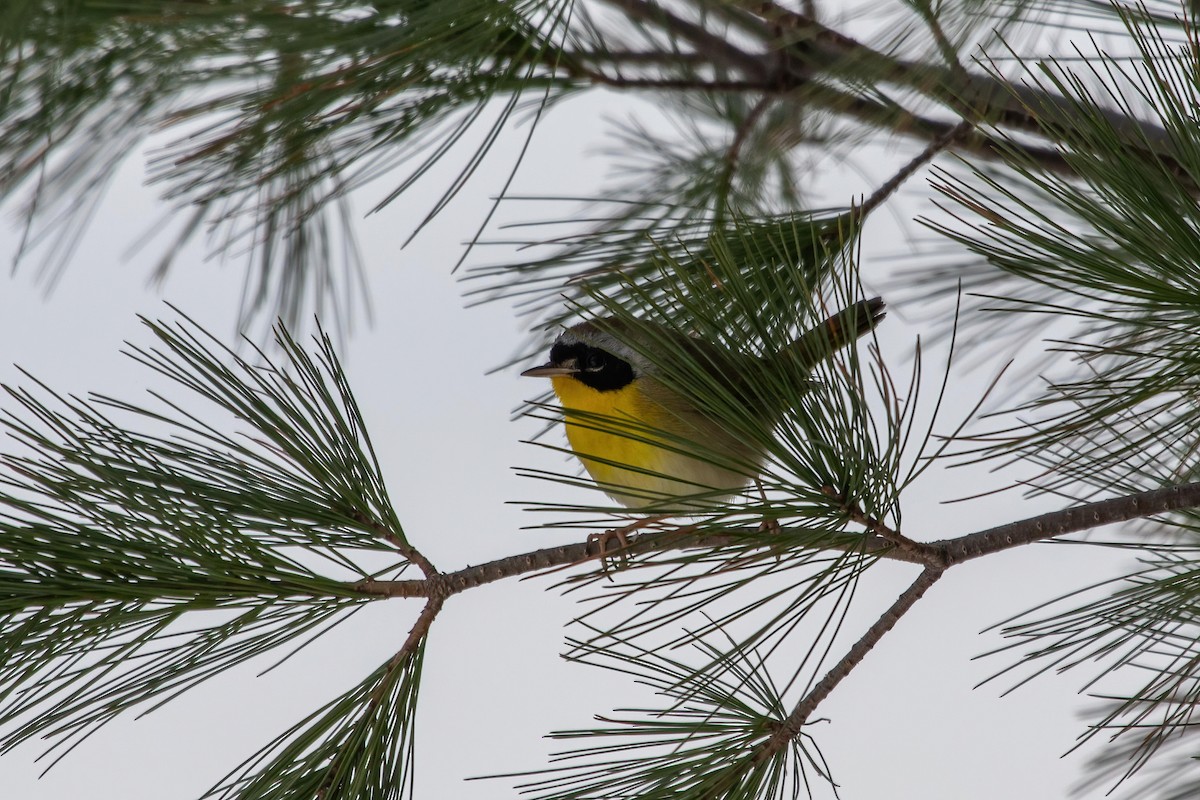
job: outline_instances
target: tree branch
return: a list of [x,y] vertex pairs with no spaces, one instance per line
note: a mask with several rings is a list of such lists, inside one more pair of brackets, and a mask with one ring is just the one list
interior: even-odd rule
[[409,543],[402,533],[392,530],[378,521],[354,509],[351,513],[355,520],[390,544],[407,560],[412,564],[416,565],[428,579],[432,579],[440,574],[439,570],[416,548]]
[[587,69],[574,73],[577,77],[584,78],[596,84],[618,89],[660,91],[664,90],[710,92],[775,92],[778,88],[774,83],[764,80],[730,79],[710,79],[691,76],[675,78],[636,77],[612,76],[598,70]]
[[[759,35],[767,41],[794,51],[793,58],[835,73],[838,62],[854,65],[856,78],[872,83],[877,79],[895,83],[936,99],[978,123],[1001,123],[1032,133],[1046,134],[1048,124],[1070,126],[1070,121],[1077,112],[1072,101],[1065,97],[1033,86],[1001,80],[987,73],[971,72],[952,66],[943,67],[923,61],[917,62],[894,58],[824,25],[814,19],[767,0],[737,0],[737,5],[764,20]],[[1160,126],[1104,108],[1102,114],[1128,145],[1141,149],[1144,141],[1156,155],[1168,155],[1172,149],[1170,136]],[[772,30],[781,26],[788,30],[793,41],[782,41]],[[865,64],[872,72],[865,76],[860,73]]]
[[856,502],[843,497],[831,486],[822,486],[822,493],[836,501],[847,517],[882,539],[896,546],[900,551],[911,557],[914,562],[934,566],[944,566],[945,557],[943,552],[939,547],[914,541],[880,520],[867,515]]
[[[951,566],[1007,549],[1118,522],[1144,518],[1175,510],[1200,507],[1200,481],[1086,504],[991,528],[959,537],[924,543],[903,538],[910,546],[900,547],[899,535],[869,517],[849,511],[851,518],[871,531],[863,536],[847,534],[843,545],[827,545],[827,549],[841,549],[934,568]],[[379,597],[446,597],[495,581],[598,560],[602,554],[600,543],[594,540],[521,553],[447,573],[437,573],[424,579],[394,580],[363,580],[352,585],[356,591]],[[715,548],[753,541],[765,548],[772,546],[769,538],[753,528],[720,533],[698,532],[685,529],[627,535],[628,545],[621,550],[629,555],[699,548]],[[880,535],[881,526],[889,535]]]
[[933,140],[922,152],[912,159],[860,205],[857,210],[860,216],[865,217],[886,200],[915,172],[930,161],[943,150],[961,140],[971,131],[973,124],[967,121],[963,121]]
[[771,70],[761,57],[747,52],[731,44],[726,38],[713,33],[702,26],[679,17],[664,8],[646,0],[608,0],[609,4],[621,10],[630,18],[640,22],[653,24],[665,31],[688,42],[704,55],[731,68],[740,70],[762,80],[771,74]]
[[951,539],[930,543],[944,550],[948,566],[1015,547],[1109,524],[1150,517],[1167,512],[1200,506],[1200,481],[1085,504]]
[[[1071,99],[1036,86],[1014,84],[985,73],[967,71],[959,65],[948,66],[897,59],[826,26],[805,14],[763,0],[737,0],[734,6],[717,7],[731,23],[760,40],[767,49],[756,53],[736,46],[701,25],[685,20],[646,0],[606,0],[634,20],[652,24],[692,45],[699,55],[748,77],[726,81],[727,90],[789,92],[805,88],[804,101],[897,134],[932,141],[951,134],[959,123],[933,120],[910,112],[898,112],[869,99],[843,92],[813,76],[837,76],[850,65],[855,83],[891,83],[938,102],[975,125],[999,125],[1050,138],[1069,137],[1077,111]],[[1178,177],[1191,180],[1175,158],[1169,134],[1159,125],[1109,109],[1098,109],[1130,149],[1158,161]],[[1068,174],[1073,170],[1055,148],[1009,140],[1001,141],[978,130],[953,142],[954,149],[993,159],[1007,150],[1017,150],[1041,167]],[[603,78],[603,84],[621,88],[699,88],[694,79],[664,79],[658,87],[653,79]]]
[[[593,540],[537,550],[510,556],[425,579],[395,580],[369,579],[352,584],[354,589],[368,595],[406,598],[427,597],[436,592],[444,592],[448,596],[503,579],[531,574],[559,567],[566,567],[600,559],[602,555],[600,542]],[[759,543],[765,549],[771,547],[770,537],[755,529],[749,528],[722,534],[681,531],[646,532],[627,536],[628,545],[621,549],[621,555],[630,555],[700,548],[714,548],[752,541]],[[919,555],[904,551],[880,536],[847,534],[845,546],[838,548],[831,545],[828,549],[842,549],[914,564],[927,563]],[[610,548],[603,555],[610,558],[615,554]],[[787,535],[785,529],[776,535]]]
[[[954,538],[927,543],[912,541],[850,504],[844,509],[852,519],[869,530],[841,548],[925,566],[920,575],[806,695],[749,758],[747,764],[760,764],[782,750],[803,728],[821,703],[951,566],[1003,550],[1105,525],[1200,506],[1200,481],[1089,503]],[[593,541],[542,549],[500,559],[449,573],[440,573],[417,580],[381,581],[372,579],[356,583],[353,588],[365,594],[383,597],[426,597],[430,599],[400,652],[405,652],[425,635],[446,598],[463,591],[501,579],[599,559],[606,554],[600,541]],[[629,554],[745,543],[750,531],[720,534],[695,532],[689,526],[678,530],[632,534],[624,551]],[[765,548],[771,544],[760,532],[754,532]]]
[[716,204],[716,213],[723,216],[733,186],[734,178],[743,148],[754,128],[776,98],[771,94],[764,94],[752,108],[738,126],[731,142],[725,153],[724,164],[719,180],[719,200]]
[[866,655],[899,620],[943,574],[943,568],[928,565],[919,576],[849,650],[837,664],[812,688],[755,753],[752,763],[760,763],[778,752],[800,733],[807,720],[819,705],[832,691],[863,659]]
[[[372,717],[385,696],[391,675],[403,667],[414,654],[427,634],[444,604],[445,596],[435,595],[430,597],[418,617],[401,647],[387,662],[377,684],[374,688],[362,717],[367,718]],[[321,800],[325,797],[342,771],[339,761],[350,753],[346,750],[341,750],[326,770],[326,777],[316,791],[316,797]]]

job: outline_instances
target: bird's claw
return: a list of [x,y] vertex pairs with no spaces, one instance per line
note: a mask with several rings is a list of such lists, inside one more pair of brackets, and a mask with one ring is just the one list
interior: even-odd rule
[[[587,541],[589,550],[594,543],[599,551],[599,559],[602,571],[607,572],[611,563],[614,569],[618,568],[618,561],[620,566],[624,566],[628,561],[628,555],[625,551],[630,545],[626,532],[627,528],[619,528],[605,531],[601,533],[593,533],[588,536]],[[614,540],[618,541],[618,547],[610,548],[610,544]],[[615,555],[610,557],[607,552],[612,548]]]
[[756,530],[760,533],[779,533],[782,529],[782,528],[778,520],[773,518],[763,518]]

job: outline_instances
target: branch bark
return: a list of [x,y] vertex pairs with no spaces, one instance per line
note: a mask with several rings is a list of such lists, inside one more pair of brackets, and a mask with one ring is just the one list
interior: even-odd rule
[[751,762],[758,763],[768,759],[785,747],[789,741],[799,734],[811,715],[821,703],[833,690],[863,659],[866,655],[899,620],[943,574],[943,568],[930,565],[920,575],[848,651],[843,657],[805,696],[765,742],[759,748]]
[[1200,481],[1090,503],[995,527],[960,537],[930,543],[944,551],[947,567],[953,565],[1022,545],[1052,539],[1058,536],[1100,527],[1104,525],[1150,517],[1176,510],[1200,507]]
[[[1200,507],[1200,481],[1084,504],[961,536],[930,542],[912,542],[913,547],[901,547],[877,533],[847,534],[838,547],[831,540],[826,549],[840,549],[933,568],[946,568],[1000,551],[1114,523],[1154,516],[1176,510]],[[356,592],[381,597],[429,597],[440,594],[447,597],[495,581],[599,560],[602,554],[599,542],[589,541],[527,552],[423,579],[397,580],[367,580],[352,584]],[[620,553],[632,555],[700,548],[717,548],[752,541],[766,549],[771,547],[770,536],[750,528],[721,534],[683,531],[647,532],[627,535],[628,545]],[[868,527],[880,524],[864,516],[856,521]],[[609,548],[603,555],[610,558],[616,553]]]
[[[668,531],[627,535],[628,545],[618,552],[610,549],[602,553],[600,542],[590,541],[541,549],[498,559],[478,565],[424,579],[394,580],[363,580],[352,585],[356,591],[373,596],[408,598],[427,597],[442,591],[448,596],[503,579],[522,576],[562,567],[568,567],[619,555],[633,555],[690,549],[723,547],[745,542],[752,536],[765,550],[772,546],[768,536],[754,528],[721,534]],[[919,565],[925,562],[917,555],[900,549],[881,537],[872,534],[863,536],[848,534],[844,549]]]
[[[795,60],[807,68],[794,79],[811,80],[811,65],[818,65],[818,69],[837,75],[839,64],[853,64],[853,77],[870,85],[878,81],[890,82],[918,92],[954,109],[966,119],[981,124],[1001,124],[1030,133],[1046,134],[1049,128],[1060,127],[1069,130],[1078,111],[1070,99],[1035,85],[1005,81],[986,73],[968,71],[961,68],[894,58],[824,25],[812,18],[768,0],[737,0],[737,5],[762,20],[758,35],[767,43],[787,49]],[[1160,156],[1169,156],[1172,151],[1170,135],[1158,125],[1105,108],[1101,113],[1128,146]],[[774,33],[781,28],[789,32],[790,40]],[[864,66],[871,71],[863,76]]]

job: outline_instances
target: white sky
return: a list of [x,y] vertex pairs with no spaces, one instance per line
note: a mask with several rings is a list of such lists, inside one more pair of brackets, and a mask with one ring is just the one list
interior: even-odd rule
[[[510,310],[501,304],[465,310],[449,270],[501,181],[502,156],[406,251],[399,244],[440,184],[434,178],[414,201],[398,203],[363,221],[361,231],[376,316],[374,327],[361,326],[341,350],[409,536],[443,571],[579,537],[578,533],[521,531],[533,519],[508,501],[567,498],[564,487],[518,479],[514,465],[562,469],[559,458],[519,441],[535,432],[534,422],[509,422],[510,409],[542,388],[514,374],[483,374],[510,355],[522,334]],[[1008,662],[1004,656],[971,661],[1000,640],[979,630],[1114,568],[1115,556],[1074,547],[1032,546],[953,569],[821,707],[818,716],[832,720],[814,730],[847,799],[999,800],[1063,797],[1086,763],[1080,756],[1060,759],[1084,727],[1077,715],[1087,702],[1074,694],[1084,677],[1044,678],[1003,699],[998,685],[971,687]],[[581,608],[541,579],[497,584],[451,599],[431,634],[419,718],[418,797],[467,800],[514,796],[505,781],[462,782],[465,777],[540,766],[554,745],[539,738],[552,729],[588,726],[591,715],[646,701],[645,692],[621,676],[560,661],[566,624]],[[221,677],[141,720],[124,718],[96,735],[39,781],[37,742],[0,758],[0,796],[28,800],[160,800],[193,798],[285,727],[366,675],[404,640],[417,601],[380,602],[276,672],[259,679],[249,667]],[[134,315],[170,315],[162,300],[173,302],[230,342],[241,279],[236,267],[205,263],[196,248],[187,249],[161,293],[146,286],[153,251],[129,262],[122,252],[161,213],[135,162],[122,173],[59,287],[46,298],[26,266],[0,291],[0,380],[20,382],[14,362],[63,392],[98,390],[133,399],[156,381],[118,352],[124,340],[148,341]],[[518,191],[586,193],[603,169],[598,122],[621,108],[610,96],[568,105],[540,130]],[[947,507],[938,501],[973,492],[983,473],[935,474],[905,498],[906,534],[919,539],[943,538],[1030,515],[1047,507],[1007,497]],[[882,564],[863,579],[844,641],[851,642],[916,574],[915,569]],[[905,247],[895,223],[929,210],[923,178],[917,178],[896,213],[876,215],[864,260]],[[903,322],[923,315],[892,300],[884,338],[902,375],[915,337],[930,330]],[[967,375],[954,402],[966,410],[988,376],[981,371]],[[848,170],[839,184],[861,193],[872,183]],[[16,232],[0,228],[0,254],[14,252]],[[869,164],[870,181],[880,181],[889,167]],[[908,154],[891,153],[889,164],[901,164]]]

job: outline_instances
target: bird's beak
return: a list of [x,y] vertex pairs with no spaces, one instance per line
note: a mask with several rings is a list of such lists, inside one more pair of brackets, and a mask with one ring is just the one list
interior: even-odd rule
[[521,377],[552,377],[570,375],[574,375],[580,371],[574,366],[568,366],[552,363],[548,363],[543,365],[526,370],[521,373]]

